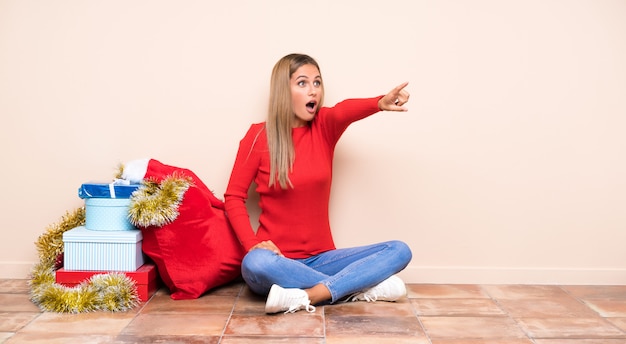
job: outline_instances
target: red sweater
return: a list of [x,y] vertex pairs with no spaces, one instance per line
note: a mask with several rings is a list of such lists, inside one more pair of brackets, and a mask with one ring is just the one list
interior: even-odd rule
[[[293,169],[289,176],[294,188],[282,189],[277,185],[269,188],[269,154],[264,123],[253,124],[241,141],[225,196],[226,212],[240,242],[247,251],[256,244],[271,239],[287,258],[306,258],[335,248],[329,224],[329,203],[332,174],[332,163],[335,146],[341,135],[351,123],[380,111],[378,104],[379,97],[375,98],[346,100],[331,108],[321,108],[315,118],[306,126],[292,129],[293,141],[295,148],[295,157]],[[259,227],[255,236],[245,204],[252,181],[256,182],[256,191],[259,195],[261,212],[259,219]]]

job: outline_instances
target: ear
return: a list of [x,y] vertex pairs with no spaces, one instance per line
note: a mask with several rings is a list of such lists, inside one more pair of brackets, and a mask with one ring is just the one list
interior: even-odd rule
[[123,169],[122,178],[134,184],[140,183],[143,179],[146,174],[148,166],[150,159],[148,158],[133,160],[125,164]]

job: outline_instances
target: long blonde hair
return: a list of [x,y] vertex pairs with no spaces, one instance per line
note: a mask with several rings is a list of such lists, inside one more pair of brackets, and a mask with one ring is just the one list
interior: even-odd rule
[[[268,115],[266,123],[266,129],[268,146],[270,158],[270,173],[269,186],[272,187],[277,182],[283,190],[293,186],[288,176],[289,173],[292,169],[295,158],[295,152],[292,137],[292,128],[294,113],[292,106],[290,80],[293,73],[302,66],[309,64],[314,66],[319,70],[319,66],[313,58],[307,55],[301,54],[289,54],[280,59],[274,66],[271,77]],[[322,93],[318,109],[322,106],[323,102],[323,93]]]

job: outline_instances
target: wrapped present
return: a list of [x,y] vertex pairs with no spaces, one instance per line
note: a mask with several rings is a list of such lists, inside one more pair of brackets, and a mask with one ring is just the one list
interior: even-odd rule
[[85,226],[79,226],[63,233],[64,253],[64,269],[70,271],[86,270],[87,271],[135,271],[144,264],[144,257],[141,246],[142,240],[142,234],[140,230],[104,231],[95,231],[87,229]]
[[111,183],[105,183],[91,182],[82,184],[78,190],[78,194],[81,199],[94,198],[130,198],[133,192],[139,188],[140,184],[132,184],[123,180],[119,179]]
[[[135,271],[123,272],[126,275],[134,281],[136,285],[139,299],[143,302],[147,301],[158,289],[160,285],[160,280],[158,275],[156,265],[147,262]],[[104,274],[110,271],[69,271],[64,268],[56,270],[56,282],[68,287],[73,287],[97,274]]]
[[86,228],[92,230],[109,230],[113,231],[137,229],[128,221],[128,211],[130,203],[130,198],[133,192],[139,188],[140,184],[133,184],[123,179],[117,179],[111,183],[100,183],[92,182],[82,184],[78,190],[78,194],[81,199],[85,199],[85,213]]
[[110,231],[131,230],[138,229],[128,220],[128,213],[131,200],[127,198],[87,198],[85,201],[85,227],[90,230],[103,231]]

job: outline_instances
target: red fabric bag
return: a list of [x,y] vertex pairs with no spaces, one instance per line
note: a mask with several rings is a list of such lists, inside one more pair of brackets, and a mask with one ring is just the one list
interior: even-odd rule
[[149,159],[143,182],[162,183],[172,177],[189,181],[188,188],[182,193],[182,198],[178,204],[178,214],[172,221],[162,225],[142,225],[133,221],[132,210],[135,202],[139,202],[139,195],[144,183],[131,198],[131,211],[129,215],[130,219],[142,232],[143,239],[142,246],[143,251],[157,266],[160,277],[171,292],[171,298],[177,300],[197,298],[211,289],[232,281],[240,275],[244,250],[236,237],[224,211],[224,205],[193,172],[187,169],[166,165],[154,159]]

